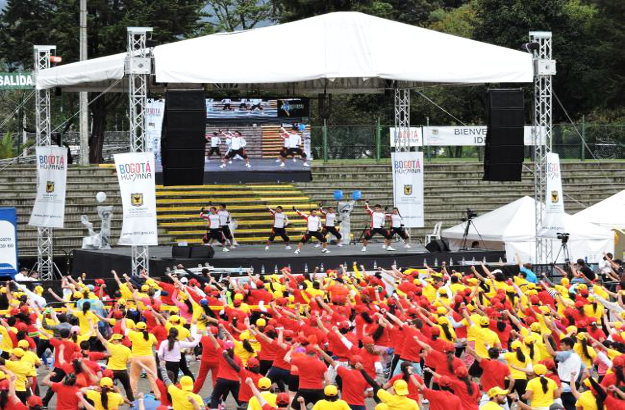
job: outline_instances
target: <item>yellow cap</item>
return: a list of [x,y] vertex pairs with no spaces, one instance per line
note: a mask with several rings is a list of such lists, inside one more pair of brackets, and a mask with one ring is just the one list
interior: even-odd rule
[[569,333],[575,333],[577,332],[577,328],[574,326],[569,326],[566,328],[566,332]]
[[30,346],[27,340],[23,339],[18,342],[18,347],[24,349],[28,349]]
[[142,292],[146,292],[149,291],[149,286],[147,285],[143,285],[142,287],[141,285],[141,290]]
[[192,378],[189,376],[183,376],[180,380],[181,389],[187,391],[192,391],[194,386],[194,382]]
[[246,331],[241,332],[239,336],[239,338],[242,342],[244,340],[248,340],[250,339],[250,335],[249,331],[245,330]]
[[515,350],[522,347],[522,343],[518,340],[516,340],[512,342],[511,347],[512,350]]
[[437,319],[437,323],[442,325],[443,324],[448,324],[450,323],[448,318],[444,316],[442,316]]
[[0,371],[0,380],[2,380],[6,379],[6,374],[2,371]]
[[488,317],[486,317],[482,316],[481,318],[480,316],[480,325],[485,326],[490,324],[490,321]]
[[535,322],[530,325],[530,330],[534,332],[540,332],[541,328],[541,327],[540,323],[536,322]]
[[264,318],[260,318],[256,320],[256,326],[261,327],[265,327],[267,323],[265,319]]
[[383,403],[380,403],[376,405],[375,410],[389,410],[389,408],[387,404]]
[[324,389],[324,394],[327,396],[336,396],[338,395],[338,391],[337,386],[333,385],[327,385]]
[[100,381],[100,387],[104,387],[111,388],[113,387],[113,380],[109,377],[103,377]]
[[396,394],[402,396],[408,395],[408,386],[406,382],[402,379],[397,379],[393,384],[393,388]]
[[135,329],[141,330],[145,330],[147,327],[146,323],[144,322],[138,322],[135,327],[137,328]]
[[42,286],[39,285],[34,288],[35,293],[38,293],[36,294],[41,295],[43,293],[44,289]]
[[244,297],[243,296],[241,293],[236,293],[234,296],[234,300],[237,301],[242,301]]
[[536,375],[544,375],[547,373],[547,369],[545,365],[541,364],[536,364],[535,366],[534,364],[533,370]]
[[260,389],[262,389],[266,390],[271,388],[272,383],[270,379],[266,377],[263,377],[259,379],[258,384],[258,388]]
[[169,317],[169,321],[174,323],[178,323],[180,321],[180,317],[177,315],[173,315]]
[[440,315],[445,315],[447,312],[446,308],[445,308],[441,306],[437,308],[436,313]]
[[499,387],[494,387],[489,390],[488,389],[487,395],[491,398],[497,395],[506,395],[510,392],[507,390],[505,390]]
[[19,358],[23,357],[25,353],[23,349],[18,347],[12,350],[12,354]]
[[73,298],[80,299],[81,299],[83,295],[82,294],[81,292],[74,292],[73,294]]
[[110,341],[111,340],[121,340],[123,339],[123,335],[122,335],[118,333],[114,333],[111,337]]
[[0,289],[0,293],[7,293],[7,291],[6,287],[1,287]]

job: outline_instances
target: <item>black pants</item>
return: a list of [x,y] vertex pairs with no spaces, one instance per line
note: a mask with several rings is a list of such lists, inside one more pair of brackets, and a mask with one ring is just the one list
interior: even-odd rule
[[127,397],[130,402],[134,401],[134,396],[131,388],[130,383],[129,375],[127,370],[113,370],[113,380],[118,379],[124,388]]
[[389,236],[393,237],[396,234],[402,238],[403,240],[407,240],[408,239],[408,235],[406,233],[404,228],[402,227],[393,227],[391,231],[391,235]]
[[211,147],[207,155],[207,158],[213,156],[211,155],[215,154],[219,157],[221,157],[220,148],[218,147]]
[[239,406],[240,403],[238,397],[240,385],[239,381],[235,381],[219,378],[217,378],[215,386],[213,392],[211,396],[211,402],[210,409],[216,409],[219,405],[221,401],[225,402],[230,392]]
[[[51,377],[50,381],[54,383],[57,382],[61,382],[64,378],[66,374],[64,370],[55,367],[53,371],[55,374],[55,376]],[[51,389],[53,388],[48,388],[46,394],[42,400],[43,406],[46,407],[52,398],[55,392]]]
[[394,354],[391,361],[390,366],[389,379],[391,378],[394,372],[394,370],[398,363],[401,358],[400,359],[400,355],[396,354]]
[[246,153],[245,149],[241,148],[237,150],[231,150],[226,154],[225,159],[229,160],[237,155],[241,156],[242,158],[247,159],[248,157]]
[[261,375],[266,376],[271,367],[272,367],[273,361],[269,360],[260,360],[260,374],[263,374]]
[[375,234],[379,234],[385,238],[386,239],[390,239],[391,236],[387,230],[383,228],[370,228],[365,231],[364,239],[366,240],[370,240]]
[[166,361],[165,366],[166,370],[173,373],[173,374],[171,379],[174,384],[176,384],[178,380],[178,375],[180,368],[180,362],[172,362]]
[[31,393],[30,389],[28,389],[24,391],[16,391],[15,393],[22,403],[26,404],[27,400],[31,395]]
[[317,231],[306,231],[306,232],[302,237],[300,241],[301,243],[305,244],[311,237],[315,237],[316,238],[322,243],[326,243],[327,241],[325,237],[323,236],[321,232]]
[[227,225],[223,225],[221,228],[223,237],[228,240],[232,241],[233,240],[233,236],[231,232],[230,227]]
[[268,242],[273,242],[276,236],[280,236],[282,238],[284,242],[289,243],[290,239],[286,232],[286,228],[281,228],[273,227],[270,235],[268,239],[270,241]]
[[187,363],[185,354],[181,354],[180,366],[179,367],[183,374],[192,378],[195,383],[195,377],[193,374],[190,370]]
[[205,243],[209,243],[212,239],[216,240],[220,243],[223,244],[225,243],[225,239],[223,235],[222,229],[208,229],[208,230],[203,239],[204,244]]
[[527,380],[519,379],[515,379],[515,382],[512,391],[517,393],[517,396],[520,398],[525,394],[528,381]]
[[294,157],[295,155],[299,155],[301,158],[305,160],[307,157],[306,153],[301,149],[303,148],[289,148],[288,153],[288,155],[290,155]]
[[285,369],[280,368],[273,366],[268,372],[267,376],[272,382],[276,384],[281,392],[285,392],[287,386],[289,382],[290,371]]
[[296,395],[295,395],[291,404],[292,409],[297,407],[295,406],[299,406],[298,399],[299,397],[303,397],[305,401],[305,405],[312,404],[314,405],[317,401],[324,399],[324,394],[322,389],[299,389]]
[[337,228],[333,226],[329,227],[328,226],[324,226],[323,231],[323,235],[326,236],[330,233],[336,237],[337,241],[340,241],[342,237]]
[[576,404],[576,400],[575,398],[571,392],[564,392],[560,394],[562,395],[561,396],[563,407],[567,410],[574,410],[576,409],[575,402]]

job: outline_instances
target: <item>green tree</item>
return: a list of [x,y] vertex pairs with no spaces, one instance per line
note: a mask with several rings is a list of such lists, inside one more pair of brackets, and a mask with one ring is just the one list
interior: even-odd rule
[[[126,28],[130,26],[149,26],[154,28],[153,38],[158,44],[196,36],[205,24],[201,19],[206,16],[203,11],[205,0],[88,0],[88,49],[89,59],[126,51]],[[12,67],[32,67],[33,44],[52,44],[57,46],[58,53],[63,56],[64,63],[78,61],[79,49],[78,22],[79,18],[78,0],[8,0],[5,8],[0,16],[0,53]],[[107,114],[115,109],[122,102],[128,101],[122,94],[105,94],[90,105],[92,116],[92,134],[90,138],[90,160],[96,163],[101,162],[104,133],[107,123]],[[98,94],[90,93],[89,100],[93,100]]]
[[275,22],[278,10],[275,3],[265,0],[210,0],[208,5],[209,23],[212,29],[219,32],[223,31],[230,32],[238,30],[245,30],[254,28],[260,24],[267,24]]

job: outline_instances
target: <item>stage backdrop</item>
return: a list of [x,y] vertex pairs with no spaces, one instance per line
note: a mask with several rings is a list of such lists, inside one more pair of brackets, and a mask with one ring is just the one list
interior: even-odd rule
[[156,211],[155,178],[155,164],[154,153],[150,152],[142,153],[127,153],[114,155],[116,169],[121,193],[123,209],[123,221],[121,234],[118,245],[158,245]]
[[396,152],[392,154],[394,206],[398,208],[406,228],[413,228],[424,227],[424,194],[423,171],[423,152]]
[[35,201],[29,222],[29,226],[57,228],[62,228],[64,224],[64,217],[66,190],[67,162],[67,149],[64,147],[52,146],[44,146],[40,147],[36,147],[37,171],[37,192]]
[[563,195],[559,157],[558,153],[547,153],[546,179],[545,208],[545,212],[540,236],[546,237],[557,238],[557,233],[565,233]]
[[16,275],[18,266],[17,229],[17,222],[16,209],[7,207],[8,208],[0,208],[0,275]]

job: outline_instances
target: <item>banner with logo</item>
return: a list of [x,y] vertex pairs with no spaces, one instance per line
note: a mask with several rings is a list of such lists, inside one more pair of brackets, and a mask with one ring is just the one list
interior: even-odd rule
[[163,99],[159,100],[148,99],[146,105],[145,126],[147,151],[154,152],[157,162],[160,162],[161,150],[161,138],[162,126],[164,115],[165,102]]
[[155,161],[153,152],[133,153],[114,154],[114,159],[119,183],[123,209],[123,221],[121,234],[118,245],[158,245],[156,211],[155,176]]
[[564,214],[563,193],[561,179],[561,171],[559,159],[559,155],[555,153],[547,153],[546,176],[545,215],[544,213],[542,228],[538,236],[556,238],[558,233],[565,233],[564,222]]
[[[398,131],[398,137],[401,143],[400,145],[403,146],[417,147],[423,145],[422,131],[422,127],[410,127],[407,133]],[[396,127],[390,127],[389,138],[391,148],[395,146],[396,131]],[[408,142],[403,142],[408,138]]]
[[[484,146],[487,130],[487,126],[431,126],[429,127],[423,127],[423,146]],[[524,146],[535,146],[532,131],[534,127],[530,126],[524,126]],[[545,127],[541,127],[536,129],[539,131],[538,145],[544,140],[544,133],[540,132]]]
[[17,221],[16,208],[12,207],[13,208],[0,208],[0,275],[15,275],[18,271]]
[[423,156],[423,152],[393,152],[392,157],[393,181],[393,192],[394,206],[398,208],[406,228],[417,228],[424,227],[424,197]]
[[29,226],[56,228],[62,228],[64,224],[64,217],[66,193],[67,159],[67,151],[66,147],[50,146],[36,147],[37,185],[37,192],[34,205],[29,222]]
[[34,89],[32,74],[31,72],[0,72],[0,90],[17,89]]

